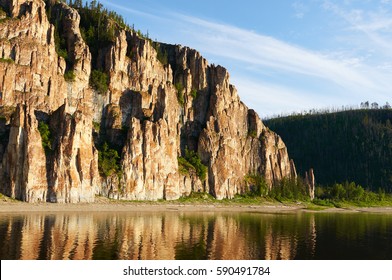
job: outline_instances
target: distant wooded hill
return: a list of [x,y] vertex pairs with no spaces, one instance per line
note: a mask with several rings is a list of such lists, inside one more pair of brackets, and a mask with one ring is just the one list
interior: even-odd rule
[[294,159],[298,174],[304,174],[310,167],[314,168],[317,184],[328,185],[348,181],[353,181],[371,190],[376,191],[380,188],[392,193],[392,109],[363,109],[339,112],[287,116],[263,121],[269,128],[279,134],[287,146],[290,157]]

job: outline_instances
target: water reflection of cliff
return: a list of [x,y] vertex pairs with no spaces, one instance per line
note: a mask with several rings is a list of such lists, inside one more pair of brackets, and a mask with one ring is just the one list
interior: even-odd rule
[[[0,216],[0,259],[311,259],[317,257],[318,236],[317,227],[325,227],[329,225],[328,220],[312,214],[293,214],[287,215],[248,213],[188,213],[167,212],[163,213],[88,213],[75,214],[69,213],[48,215],[38,214]],[[346,232],[343,241],[353,235],[343,222],[334,223],[341,228],[337,233]],[[362,233],[354,230],[359,237],[367,233]],[[364,231],[370,226],[363,226]]]
[[314,217],[301,215],[280,215],[201,213],[165,213],[161,214],[145,213],[115,214],[111,213],[103,214],[79,214],[65,213],[52,215],[36,214],[2,216],[0,220],[0,253],[1,259],[291,259],[295,258],[298,248],[298,239],[306,239],[305,251],[311,253],[315,244]]

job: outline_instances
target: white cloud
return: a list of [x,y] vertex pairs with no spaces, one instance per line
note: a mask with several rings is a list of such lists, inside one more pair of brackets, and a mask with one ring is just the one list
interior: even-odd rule
[[[378,7],[377,5],[372,9],[360,9],[349,6],[347,7],[343,7],[328,0],[326,0],[323,5],[324,9],[331,12],[346,21],[348,25],[346,28],[351,31],[355,31],[359,32],[358,36],[362,46],[370,49],[372,48],[389,57],[389,60],[392,56],[392,51],[391,47],[392,41],[392,12],[390,6],[389,9]],[[384,1],[384,5],[388,2]]]
[[[276,113],[296,111],[304,109],[327,107],[331,105],[354,105],[366,100],[375,101],[381,104],[389,99],[392,88],[390,81],[391,70],[390,65],[384,62],[379,64],[369,63],[370,57],[381,48],[386,52],[390,51],[390,43],[387,50],[384,44],[390,42],[379,33],[391,24],[387,18],[375,13],[369,22],[370,14],[358,9],[345,10],[330,1],[324,1],[324,8],[343,19],[350,24],[344,29],[351,37],[345,40],[355,39],[350,44],[357,43],[361,53],[356,53],[353,48],[338,48],[327,51],[323,50],[314,51],[267,36],[229,25],[173,12],[160,10],[157,14],[145,14],[161,23],[161,30],[171,30],[176,32],[165,32],[161,38],[170,42],[185,44],[200,51],[207,58],[212,62],[222,64],[231,71],[233,83],[237,86],[239,94],[248,106],[254,108],[263,116]],[[367,35],[364,43],[363,38],[353,37],[352,30],[357,30]],[[145,13],[134,10],[129,10],[135,14]],[[365,48],[367,52],[363,53],[361,48]]]
[[156,19],[161,20],[162,18],[162,17],[149,13],[134,9],[120,5],[113,3],[113,1],[111,1],[101,0],[102,4],[116,8],[126,12],[129,13],[140,16],[152,19]]
[[347,61],[338,60],[334,60],[325,55],[318,53],[296,46],[284,42],[271,37],[258,34],[242,29],[228,25],[211,22],[188,16],[178,15],[182,20],[194,25],[194,33],[197,41],[203,42],[202,46],[203,50],[209,53],[250,64],[298,74],[320,78],[345,88],[349,88],[355,86],[377,89],[379,87],[368,79],[366,74],[360,72],[353,68],[347,66]]

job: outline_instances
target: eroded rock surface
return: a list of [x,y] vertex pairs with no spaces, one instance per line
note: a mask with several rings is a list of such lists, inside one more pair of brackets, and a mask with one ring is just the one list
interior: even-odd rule
[[[80,16],[76,10],[62,3],[53,4],[51,12],[61,12],[63,36],[67,45],[67,61],[56,52],[55,37],[55,26],[48,21],[45,4],[42,0],[12,1],[0,0],[0,4],[9,16],[0,22],[0,102],[1,108],[15,108],[12,117],[8,116],[2,130],[7,131],[7,140],[1,146],[2,163],[0,171],[1,191],[15,198],[32,202],[41,200],[56,202],[92,202],[96,193],[118,199],[147,200],[176,199],[194,192],[207,192],[219,199],[232,197],[236,194],[248,191],[243,177],[249,174],[260,174],[270,186],[285,177],[296,176],[294,164],[289,160],[286,148],[280,137],[268,129],[253,110],[248,109],[240,100],[234,86],[230,84],[229,74],[225,68],[209,64],[197,51],[177,45],[160,44],[141,37],[131,30],[116,29],[114,42],[93,57],[81,35],[80,26]],[[116,172],[103,172],[98,163],[98,151],[106,143],[116,151],[119,157]],[[184,156],[186,150],[195,151],[203,164],[207,167],[206,178],[202,178],[191,168],[186,171],[179,165],[178,158]],[[89,81],[93,66],[98,67],[107,74],[109,80],[107,94],[100,94],[90,87]],[[50,148],[43,149],[42,134],[38,129],[41,122],[48,124],[50,132]],[[64,74],[71,69],[75,76],[73,80],[65,80]],[[163,53],[166,61],[158,59]]]

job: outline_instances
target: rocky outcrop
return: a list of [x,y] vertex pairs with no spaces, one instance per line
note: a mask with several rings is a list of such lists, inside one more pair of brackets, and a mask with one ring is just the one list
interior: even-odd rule
[[33,108],[27,106],[19,105],[17,106],[11,125],[8,145],[4,155],[2,165],[0,169],[1,192],[9,196],[20,200],[32,202],[43,201],[47,201],[47,196],[48,184],[47,179],[45,153],[41,143],[41,138],[38,129],[38,122],[34,116]]
[[308,188],[308,192],[310,196],[311,201],[312,200],[315,198],[315,178],[313,168],[312,168],[307,172],[305,174],[305,183]]
[[58,108],[62,103],[66,96],[67,90],[63,76],[65,69],[65,60],[56,54],[54,38],[54,26],[50,25],[45,12],[45,4],[41,1],[17,1],[5,1],[9,5],[12,18],[8,18],[1,23],[0,34],[0,56],[8,61],[0,63],[0,81],[1,105],[6,106],[16,106],[16,104],[27,104],[39,110],[49,111]]
[[[289,160],[286,148],[280,137],[268,129],[253,110],[248,109],[240,100],[225,68],[209,64],[197,51],[177,45],[160,44],[139,36],[134,30],[115,28],[113,41],[92,56],[81,35],[80,26],[81,19],[77,11],[63,3],[52,3],[47,0],[48,7],[42,0],[16,1],[0,1],[0,5],[8,12],[8,17],[0,23],[0,102],[1,107],[17,107],[11,122],[0,131],[9,131],[8,142],[3,144],[3,159],[0,171],[2,191],[10,196],[27,201],[78,202],[89,202],[94,200],[94,195],[99,194],[119,199],[145,200],[176,199],[194,192],[207,192],[219,199],[232,197],[236,194],[248,191],[243,177],[249,174],[260,174],[271,187],[283,177],[296,177],[294,164]],[[67,61],[56,53],[55,26],[48,21],[47,14],[61,14],[61,35],[66,43]],[[106,94],[99,93],[89,86],[93,66],[108,75],[108,89]],[[105,144],[110,148],[113,155],[117,154],[119,159],[112,158],[112,164],[116,164],[111,172],[104,172],[98,163],[98,150]],[[186,155],[185,151],[193,151],[207,169],[206,176],[200,176],[200,172],[188,164],[185,169],[177,159]],[[49,153],[40,145],[43,139],[37,127],[40,122],[49,124],[52,140]],[[75,78],[65,80],[64,75],[71,70]]]
[[94,202],[95,192],[99,187],[100,183],[98,169],[98,152],[92,144],[92,130],[91,113],[89,116],[83,108],[78,108],[73,115],[67,113],[67,104],[63,104],[51,117],[50,122],[51,130],[57,132],[55,141],[53,144],[53,155],[49,158],[50,167],[48,168],[50,181],[49,186],[50,191],[48,200],[52,202]]
[[[78,13],[64,4],[59,4],[63,7],[65,33],[70,46],[69,51],[74,61],[74,70],[76,77],[74,83],[66,82],[63,76],[66,69],[64,58],[58,56],[55,49],[54,34],[54,26],[49,23],[45,11],[45,4],[41,1],[21,1],[19,10],[24,12],[17,12],[18,2],[13,0],[10,12],[14,17],[3,20],[0,37],[0,52],[5,60],[0,65],[0,78],[1,106],[6,107],[17,106],[10,125],[9,141],[2,162],[0,174],[2,192],[12,197],[31,202],[41,201],[62,202],[90,202],[94,200],[96,188],[99,188],[98,153],[92,143],[92,92],[88,84],[91,66],[91,56],[80,34]],[[49,153],[44,151],[38,125],[39,121],[46,121],[50,119],[37,119],[37,111],[50,116],[52,136],[55,141]]]

